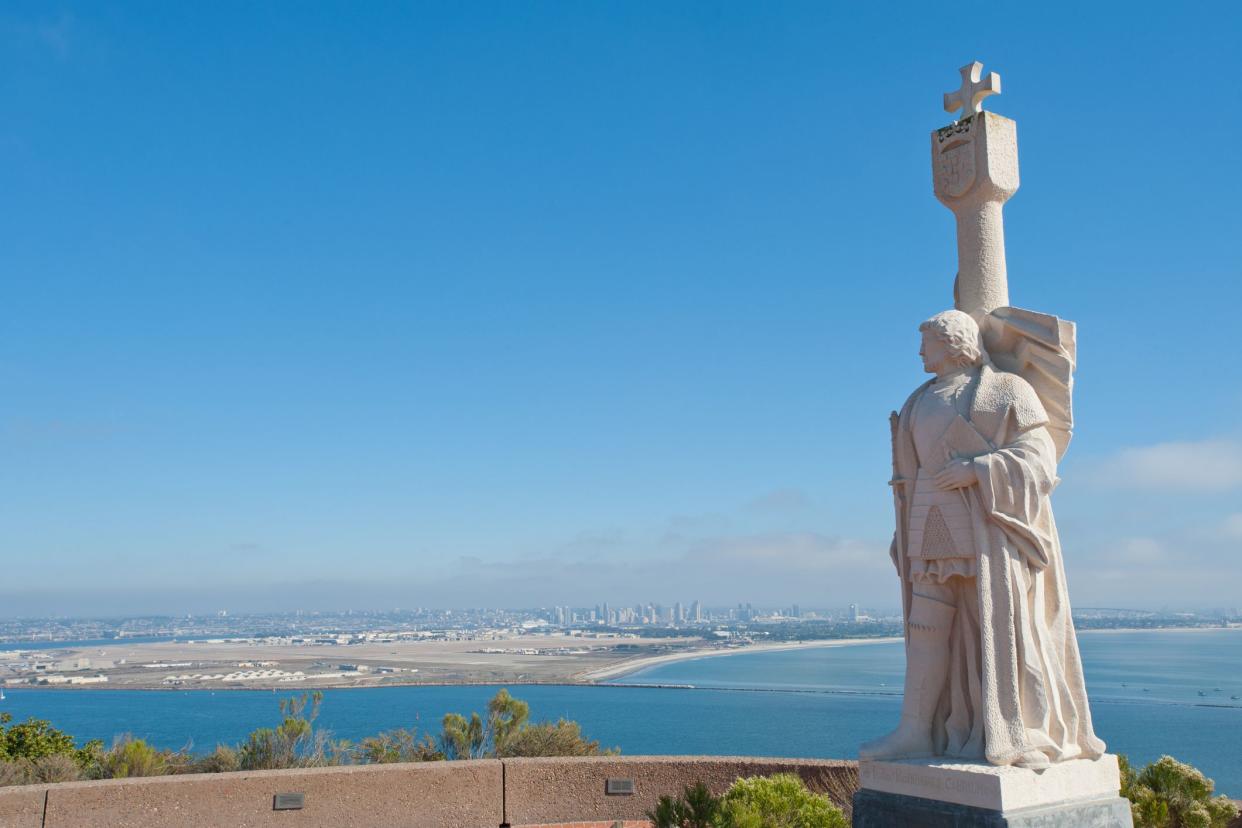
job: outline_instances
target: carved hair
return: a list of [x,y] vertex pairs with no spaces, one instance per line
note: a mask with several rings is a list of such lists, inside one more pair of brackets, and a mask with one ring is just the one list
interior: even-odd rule
[[924,322],[918,327],[921,332],[930,331],[944,344],[949,352],[949,359],[960,367],[975,365],[987,358],[979,327],[970,315],[958,310],[949,310],[937,314]]

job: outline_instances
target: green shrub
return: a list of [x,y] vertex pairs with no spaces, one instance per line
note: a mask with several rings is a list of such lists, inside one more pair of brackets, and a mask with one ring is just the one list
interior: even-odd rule
[[529,705],[511,696],[507,689],[502,688],[488,703],[486,721],[476,711],[468,719],[457,713],[446,714],[443,719],[439,750],[449,759],[477,759],[496,755],[499,747],[525,726],[529,713]]
[[587,740],[582,736],[580,726],[577,722],[561,719],[556,722],[542,722],[526,725],[515,732],[497,746],[496,755],[503,758],[530,757],[562,757],[607,755],[615,751],[600,750],[599,741]]
[[700,781],[693,786],[685,787],[682,797],[661,796],[654,811],[648,811],[646,815],[656,828],[715,828],[720,811],[720,799],[710,793],[709,789]]
[[511,696],[506,689],[502,689],[489,701],[485,718],[476,712],[468,718],[452,712],[444,717],[438,745],[444,759],[472,759],[492,757],[588,756],[617,753],[617,750],[601,751],[598,742],[584,739],[578,723],[562,719],[555,722],[529,723],[529,704]]
[[102,748],[102,742],[94,740],[88,742],[79,749],[71,736],[53,727],[48,721],[31,718],[22,723],[10,725],[12,718],[11,714],[0,712],[0,761],[24,759],[34,761],[54,755],[70,756],[81,769],[89,768],[94,762]]
[[419,740],[414,729],[396,729],[362,739],[356,751],[359,761],[376,764],[430,761],[438,761],[446,758],[429,734]]
[[790,774],[779,774],[769,777],[756,777],[737,780],[722,797],[719,825],[723,828],[849,828],[843,813],[825,796],[811,793],[797,776]]
[[567,721],[529,723],[529,706],[502,689],[488,702],[486,716],[448,714],[438,739],[426,734],[420,740],[414,730],[397,729],[364,739],[357,745],[332,740],[328,732],[315,726],[323,696],[320,690],[280,700],[281,722],[275,727],[256,729],[238,746],[219,745],[208,755],[194,755],[188,747],[179,751],[160,751],[125,734],[106,752],[98,739],[78,748],[71,737],[40,719],[9,726],[12,717],[0,713],[0,786],[63,781],[80,778],[107,778],[325,766],[355,762],[371,763],[414,762],[462,758],[538,756],[594,756],[618,752],[601,750],[598,742],[584,738],[577,722]]
[[849,822],[828,797],[811,793],[797,776],[790,774],[737,779],[722,797],[714,797],[702,782],[686,789],[681,797],[661,796],[655,809],[647,813],[647,818],[658,828],[848,828]]
[[324,766],[343,763],[349,756],[348,743],[333,742],[328,733],[314,726],[322,699],[322,691],[315,691],[279,701],[283,720],[276,728],[261,728],[252,732],[238,750],[238,765],[241,770],[257,770]]
[[101,778],[123,778],[157,776],[167,773],[168,762],[167,755],[150,746],[143,740],[124,735],[118,738],[113,747],[99,757],[97,765],[97,775]]
[[1125,756],[1120,756],[1122,796],[1130,800],[1135,828],[1225,828],[1238,814],[1238,808],[1225,796],[1213,797],[1214,783],[1194,767],[1165,755],[1136,773]]
[[185,768],[183,772],[192,773],[210,773],[233,772],[241,769],[240,759],[238,750],[225,745],[218,745],[213,752],[193,759]]

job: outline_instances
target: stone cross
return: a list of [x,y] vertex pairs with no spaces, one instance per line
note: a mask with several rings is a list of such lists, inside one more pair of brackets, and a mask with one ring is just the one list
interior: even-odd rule
[[944,94],[944,109],[951,114],[961,109],[959,120],[981,112],[983,99],[993,94],[1001,94],[1001,81],[998,73],[990,72],[985,79],[981,79],[983,63],[975,61],[959,69],[962,80],[958,91]]
[[949,125],[931,132],[931,150],[935,196],[955,214],[957,225],[958,271],[954,289],[955,306],[980,320],[995,309],[1009,305],[1002,208],[1019,186],[1015,122],[980,107],[984,97],[1000,91],[1000,78],[995,72],[982,81],[982,63],[974,62],[961,69],[962,88],[944,97],[945,110],[962,109],[962,116]]

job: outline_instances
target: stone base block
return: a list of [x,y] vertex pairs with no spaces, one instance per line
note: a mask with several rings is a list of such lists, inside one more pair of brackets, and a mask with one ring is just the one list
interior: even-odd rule
[[1133,828],[1129,801],[1119,796],[1019,809],[1006,812],[865,789],[857,792],[853,800],[853,828]]
[[1129,803],[1119,796],[1120,778],[1117,758],[1112,754],[1093,760],[1076,760],[1058,763],[1042,771],[980,763],[941,760],[863,761],[859,767],[861,789],[854,799],[854,828],[878,828],[882,826],[914,826],[932,828],[999,828],[1003,826],[1050,828],[1069,826],[1088,828],[1133,828]]
[[1120,775],[1116,756],[1107,754],[1095,760],[1081,759],[1057,763],[1042,771],[1010,766],[997,766],[979,762],[939,759],[888,761],[862,761],[859,766],[860,788],[1003,812],[1082,800],[1092,800],[1117,796],[1120,788]]

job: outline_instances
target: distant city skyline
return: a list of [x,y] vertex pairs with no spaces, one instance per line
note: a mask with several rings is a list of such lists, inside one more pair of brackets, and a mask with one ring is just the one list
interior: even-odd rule
[[[853,604],[847,607],[766,607],[743,603],[733,606],[697,606],[690,605],[679,622],[675,608],[653,605],[613,608],[607,624],[599,618],[601,607],[488,607],[313,610],[286,612],[234,613],[225,610],[195,615],[123,615],[107,617],[39,617],[17,618],[0,616],[0,653],[73,641],[87,647],[91,641],[127,640],[134,642],[165,640],[197,641],[237,637],[258,639],[292,637],[315,641],[324,636],[345,645],[361,638],[382,638],[389,633],[431,632],[441,637],[452,637],[457,633],[476,637],[499,633],[539,636],[556,635],[665,637],[665,633],[710,639],[735,636],[800,638],[809,639],[889,635],[901,630],[902,620],[899,608],[871,608]],[[1181,610],[1151,611],[1116,608],[1081,608],[1074,611],[1076,623],[1085,628],[1237,627],[1242,624],[1242,613],[1237,606],[1197,612]]]
[[[71,1],[55,8],[19,1],[0,11],[0,131],[5,299],[0,305],[0,481],[1,615],[290,610],[300,607],[561,605],[571,596],[720,605],[893,606],[888,414],[921,378],[916,325],[951,304],[955,255],[953,216],[933,199],[926,144],[963,64],[976,58],[1005,78],[988,107],[1017,121],[1023,186],[1005,209],[1011,301],[1079,323],[1074,434],[1054,500],[1075,605],[1147,608],[1231,606],[1242,539],[1242,380],[1234,316],[1242,301],[1238,251],[1241,111],[1234,90],[1194,79],[1239,77],[1242,8],[1218,2],[1179,7],[1114,3],[990,6],[985,14],[796,2],[773,5],[474,4],[271,9],[243,4],[106,6]],[[1194,114],[1194,146],[1174,148]]]

